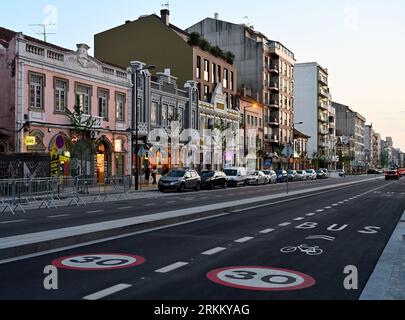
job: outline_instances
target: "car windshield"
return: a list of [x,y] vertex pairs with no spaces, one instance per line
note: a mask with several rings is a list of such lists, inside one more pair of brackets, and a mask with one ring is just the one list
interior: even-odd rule
[[265,175],[270,175],[271,173],[271,171],[266,171],[268,170],[264,171],[263,171]]
[[228,176],[237,176],[238,172],[237,170],[225,170],[225,174]]
[[303,174],[304,172],[300,170],[298,170],[297,173],[299,174]]
[[313,173],[313,171],[312,170],[308,170],[305,172],[309,173]]
[[182,177],[184,176],[186,172],[183,170],[173,170],[168,173],[170,174],[167,174],[167,177]]
[[280,170],[277,170],[276,173],[277,174],[279,175],[284,174],[284,171]]
[[213,172],[203,172],[202,175],[202,177],[213,177],[215,173]]
[[288,170],[288,174],[293,174],[295,172],[292,170]]
[[323,171],[321,170],[316,170],[317,173],[323,173]]

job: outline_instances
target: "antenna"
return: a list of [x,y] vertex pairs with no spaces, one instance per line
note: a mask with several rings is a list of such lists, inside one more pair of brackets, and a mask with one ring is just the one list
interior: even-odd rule
[[47,42],[47,35],[50,35],[55,34],[57,33],[53,33],[47,32],[47,27],[52,26],[56,26],[56,24],[32,24],[29,26],[38,26],[43,28],[43,31],[39,32],[36,32],[37,35],[41,35],[43,38],[44,42]]
[[248,16],[244,16],[243,18],[245,21],[245,25],[248,27],[253,29],[253,25],[252,25],[250,20]]
[[166,1],[168,2],[162,4],[161,7],[166,9],[169,10],[170,8],[170,1]]

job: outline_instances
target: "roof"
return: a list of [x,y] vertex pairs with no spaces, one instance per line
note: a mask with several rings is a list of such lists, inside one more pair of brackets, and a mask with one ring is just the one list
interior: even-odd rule
[[307,135],[306,135],[298,130],[296,129],[294,129],[294,136],[301,138],[308,139],[312,138],[311,137]]
[[[56,45],[48,42],[43,41],[33,37],[25,35],[21,33],[26,40],[37,43],[41,45],[47,46],[60,51],[67,52],[73,52],[72,50],[62,47]],[[12,30],[7,29],[2,27],[0,27],[0,39],[7,42],[7,43],[11,41],[18,33]]]

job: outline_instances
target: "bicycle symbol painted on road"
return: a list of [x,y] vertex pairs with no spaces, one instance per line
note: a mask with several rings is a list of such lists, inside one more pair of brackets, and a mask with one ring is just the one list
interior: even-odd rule
[[302,244],[298,246],[291,246],[285,247],[280,250],[281,252],[286,254],[295,252],[298,250],[301,252],[311,256],[321,255],[323,252],[323,250],[318,246],[309,246],[305,244]]

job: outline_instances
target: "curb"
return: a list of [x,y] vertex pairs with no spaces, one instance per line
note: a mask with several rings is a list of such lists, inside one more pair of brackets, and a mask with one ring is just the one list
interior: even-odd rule
[[86,243],[93,241],[100,241],[110,237],[127,235],[134,232],[171,225],[176,223],[192,221],[197,219],[208,218],[223,213],[231,213],[238,210],[249,208],[253,205],[258,206],[267,204],[271,200],[280,200],[275,203],[291,201],[296,200],[291,196],[301,195],[301,198],[311,197],[319,194],[320,191],[328,192],[337,188],[343,188],[358,184],[375,181],[375,178],[359,181],[342,183],[340,184],[290,192],[288,195],[284,193],[222,203],[153,214],[144,216],[103,222],[79,226],[8,237],[4,238],[0,238],[0,260],[10,259],[32,254],[36,254],[47,251],[75,245],[86,245]]

